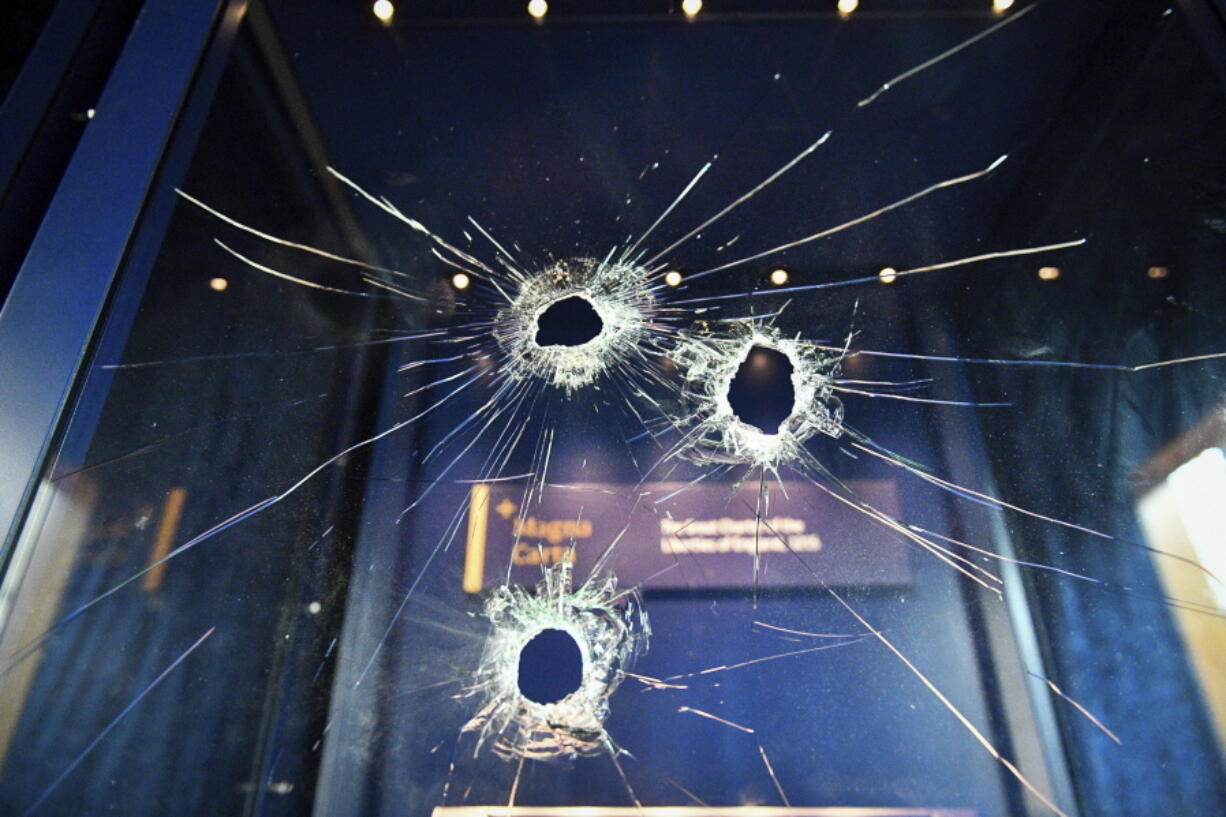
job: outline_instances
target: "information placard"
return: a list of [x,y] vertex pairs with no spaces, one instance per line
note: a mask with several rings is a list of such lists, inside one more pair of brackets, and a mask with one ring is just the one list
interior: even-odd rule
[[897,488],[893,480],[854,480],[846,483],[850,502],[844,502],[810,482],[775,483],[760,497],[759,485],[648,483],[638,485],[591,483],[549,487],[527,514],[521,512],[526,486],[512,482],[476,484],[471,488],[464,586],[471,593],[507,579],[515,583],[531,585],[540,579],[541,566],[571,559],[581,581],[610,546],[616,543],[607,564],[624,585],[641,585],[647,589],[751,589],[754,554],[759,556],[758,586],[765,588],[832,586],[902,586],[910,583],[909,544],[901,534],[852,504],[858,502],[888,519],[899,515]]

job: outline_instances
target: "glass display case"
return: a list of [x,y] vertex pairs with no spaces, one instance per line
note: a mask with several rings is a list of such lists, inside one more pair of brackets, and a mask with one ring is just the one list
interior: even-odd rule
[[1226,29],[1215,1],[1151,2],[493,3],[174,2],[147,0],[0,316],[4,571],[0,594],[0,812],[18,815],[795,815],[1220,815],[1226,808],[1226,511],[1226,332]]

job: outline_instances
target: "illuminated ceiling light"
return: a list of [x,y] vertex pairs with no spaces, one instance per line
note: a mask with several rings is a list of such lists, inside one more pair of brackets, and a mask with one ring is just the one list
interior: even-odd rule
[[684,14],[688,17],[693,17],[699,13],[702,10],[703,4],[702,0],[682,0],[681,8]]
[[682,275],[679,271],[671,270],[665,274],[664,279],[665,283],[670,287],[676,287],[680,285],[683,279]]
[[376,0],[373,5],[372,10],[377,19],[385,25],[390,24],[395,12],[393,3],[388,0]]
[[1061,272],[1058,267],[1045,266],[1038,269],[1037,274],[1040,279],[1046,281],[1055,280],[1060,276]]
[[993,0],[992,7],[993,12],[997,14],[1002,14],[1010,9],[1014,5],[1014,0]]
[[845,17],[856,11],[859,5],[859,0],[838,0],[837,5],[837,10],[840,15]]
[[228,286],[228,282],[226,278],[216,277],[209,280],[209,285],[212,290],[220,292],[226,290]]
[[777,286],[781,286],[787,283],[789,279],[789,274],[786,269],[778,268],[771,272],[769,277],[772,284]]
[[528,13],[535,19],[542,19],[546,14],[548,10],[548,3],[544,0],[530,0],[527,6]]
[[881,269],[878,274],[879,280],[884,284],[889,284],[894,282],[898,276],[896,269],[888,266]]
[[1150,266],[1147,271],[1147,276],[1151,279],[1163,279],[1169,276],[1169,268],[1162,266]]
[[461,290],[468,288],[471,282],[470,278],[467,274],[460,272],[452,276],[452,284],[456,289]]

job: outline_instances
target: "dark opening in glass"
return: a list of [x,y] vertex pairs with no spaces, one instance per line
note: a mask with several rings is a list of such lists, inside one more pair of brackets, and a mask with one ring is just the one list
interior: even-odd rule
[[541,346],[578,346],[586,343],[598,336],[603,327],[603,322],[591,303],[586,299],[579,296],[571,296],[558,301],[546,308],[538,317],[536,343]]
[[791,378],[793,367],[787,356],[776,350],[755,345],[738,369],[730,384],[728,399],[734,414],[742,422],[755,427],[768,434],[778,434],[781,425],[792,412],[795,396]]
[[544,704],[560,701],[578,689],[582,680],[582,658],[577,641],[565,631],[556,629],[545,629],[535,636],[521,649],[518,674],[518,685],[521,693],[530,700]]

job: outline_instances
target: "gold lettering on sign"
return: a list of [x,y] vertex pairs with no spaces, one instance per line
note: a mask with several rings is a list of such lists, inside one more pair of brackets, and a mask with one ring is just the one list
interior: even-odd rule
[[513,524],[513,533],[516,538],[545,540],[555,545],[571,539],[577,540],[589,538],[593,535],[593,526],[591,520],[539,520],[535,517],[530,516],[521,520],[517,519]]
[[571,548],[563,545],[556,545],[536,547],[530,544],[521,542],[514,547],[512,555],[513,565],[520,566],[550,565],[564,562],[575,563],[575,554]]

